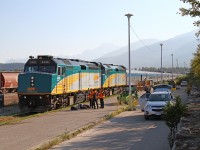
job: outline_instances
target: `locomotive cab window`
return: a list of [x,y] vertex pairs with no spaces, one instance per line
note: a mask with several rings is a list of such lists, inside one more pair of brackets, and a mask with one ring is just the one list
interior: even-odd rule
[[25,66],[24,72],[31,72],[38,71],[38,66]]
[[55,66],[39,66],[39,71],[44,72],[51,73],[55,73]]
[[58,67],[58,75],[64,75],[65,73],[65,69],[66,71],[65,67]]

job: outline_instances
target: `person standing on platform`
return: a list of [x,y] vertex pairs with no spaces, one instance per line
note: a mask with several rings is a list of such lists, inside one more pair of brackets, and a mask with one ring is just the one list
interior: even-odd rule
[[103,89],[100,89],[100,91],[98,95],[98,97],[100,100],[100,108],[104,108],[104,96],[105,98]]
[[[97,103],[98,98],[98,94],[97,90],[94,89],[93,92],[93,107],[95,110],[97,106],[97,110],[98,108],[98,101]],[[96,107],[95,106],[96,104]]]
[[90,108],[93,108],[93,91],[94,90],[90,89],[88,96],[90,104]]

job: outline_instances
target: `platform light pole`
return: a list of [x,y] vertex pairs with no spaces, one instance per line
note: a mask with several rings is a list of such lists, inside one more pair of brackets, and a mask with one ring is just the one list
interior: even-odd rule
[[178,66],[178,59],[176,59],[177,65],[177,70],[176,68],[177,75],[179,73]]
[[172,58],[172,81],[173,79],[173,54],[171,54]]
[[162,43],[160,44],[161,48],[161,83],[163,83],[163,74],[162,61],[162,48],[163,44]]
[[186,74],[186,63],[184,61],[184,74]]
[[129,14],[125,14],[126,17],[127,15],[128,21],[128,55],[129,69],[129,96],[131,103],[131,108],[132,110],[132,106],[131,93],[131,65],[130,60],[131,62],[130,55],[130,20],[131,16],[132,16],[134,15],[127,13]]
[[132,16],[134,15],[127,13],[129,14],[125,14],[126,17],[127,15],[128,21],[128,55],[129,69],[129,95],[131,95],[131,69],[130,56],[130,20],[131,16]]

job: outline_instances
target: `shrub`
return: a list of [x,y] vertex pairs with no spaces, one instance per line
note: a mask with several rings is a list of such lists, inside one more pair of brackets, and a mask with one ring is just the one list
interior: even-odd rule
[[180,121],[181,117],[185,114],[186,110],[186,105],[182,104],[181,102],[181,98],[178,96],[177,95],[175,104],[169,102],[166,106],[164,110],[164,115],[163,119],[164,119],[167,125],[170,129],[170,132],[168,136],[168,139],[170,147],[172,148],[175,140],[175,134],[177,131],[177,126]]
[[181,117],[185,114],[186,110],[186,105],[181,103],[181,99],[179,95],[178,97],[177,95],[175,104],[171,103],[168,103],[165,108],[164,111],[164,115],[163,119],[164,119],[169,128],[177,128],[177,126],[180,121]]

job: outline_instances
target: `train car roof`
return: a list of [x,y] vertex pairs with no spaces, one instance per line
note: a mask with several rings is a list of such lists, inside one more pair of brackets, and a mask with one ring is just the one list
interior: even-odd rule
[[57,64],[62,65],[66,65],[64,61],[62,59],[58,58],[53,58],[53,61]]
[[[161,73],[159,72],[153,72],[145,71],[131,70],[131,75],[136,76],[145,75],[143,76],[147,75],[150,76],[154,76],[161,75]],[[167,75],[171,75],[171,73],[163,73],[163,76]],[[129,73],[128,69],[127,72],[128,73]]]
[[111,68],[110,67],[110,65],[106,64],[101,64],[107,69]]

